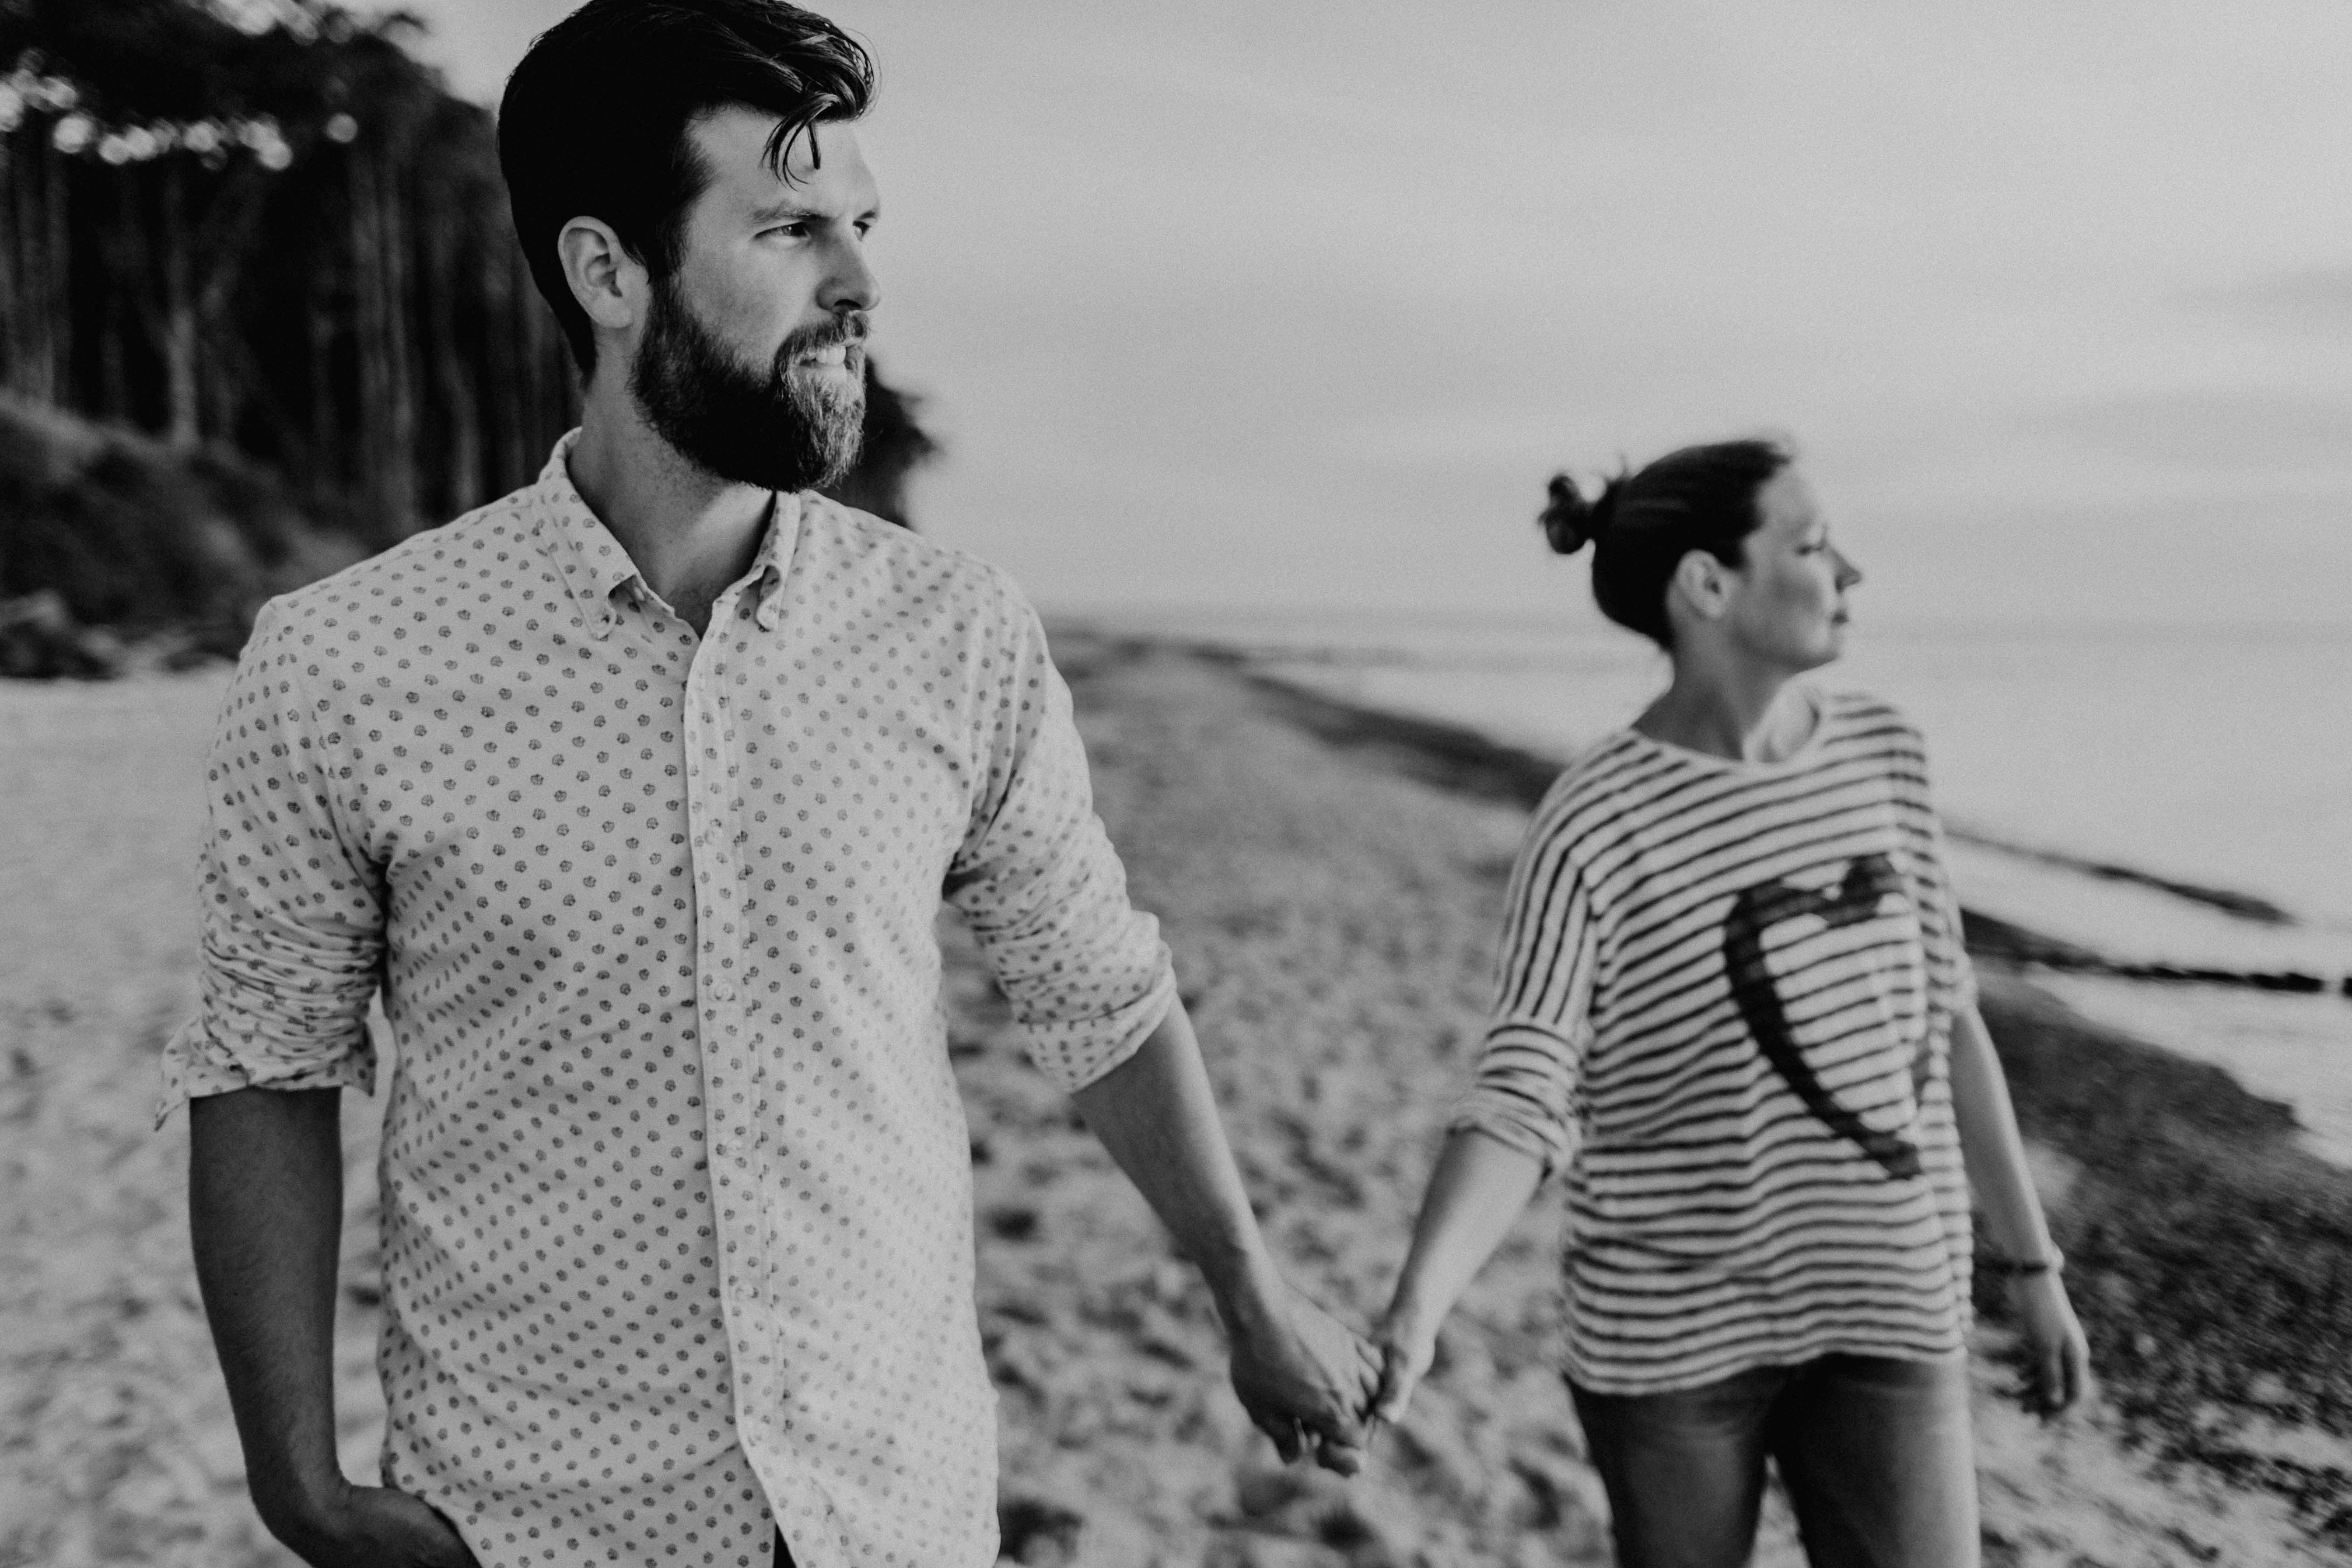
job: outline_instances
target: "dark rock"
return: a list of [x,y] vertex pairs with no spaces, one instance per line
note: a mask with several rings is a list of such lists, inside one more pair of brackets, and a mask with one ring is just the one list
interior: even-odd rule
[[1010,1496],[999,1499],[1000,1558],[1037,1568],[1075,1563],[1084,1522],[1083,1516],[1062,1505],[1034,1497]]
[[100,679],[118,673],[121,661],[121,644],[108,635],[77,625],[59,594],[46,590],[14,599],[0,600],[0,677],[37,679]]

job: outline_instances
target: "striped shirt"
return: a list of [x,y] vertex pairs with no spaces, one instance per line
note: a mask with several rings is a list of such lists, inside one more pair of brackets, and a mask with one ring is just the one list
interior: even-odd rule
[[1958,1350],[1967,1327],[1970,1218],[1948,1082],[1949,1019],[1974,996],[1928,793],[1922,737],[1899,713],[1867,696],[1814,696],[1818,722],[1795,753],[1769,764],[1711,757],[1622,730],[1575,758],[1538,807],[1513,871],[1492,1022],[1475,1080],[1452,1117],[1569,1173],[1565,1369],[1580,1386],[1608,1394],[1661,1393],[1835,1352],[1926,1359]]

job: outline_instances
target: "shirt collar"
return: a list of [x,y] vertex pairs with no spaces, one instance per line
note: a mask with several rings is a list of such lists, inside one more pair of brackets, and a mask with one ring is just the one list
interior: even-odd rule
[[[613,601],[615,591],[628,584],[650,594],[633,561],[581,496],[569,475],[568,456],[581,431],[576,427],[560,437],[530,493],[537,533],[558,566],[567,592],[591,637],[603,639],[619,621],[619,611]],[[781,617],[786,572],[798,534],[804,498],[798,493],[775,494],[770,518],[751,574],[758,597],[754,615],[761,630],[773,630]]]
[[780,621],[783,605],[786,574],[797,540],[807,500],[805,492],[774,492],[771,517],[751,572],[758,597],[754,612],[756,623],[762,631],[773,631]]

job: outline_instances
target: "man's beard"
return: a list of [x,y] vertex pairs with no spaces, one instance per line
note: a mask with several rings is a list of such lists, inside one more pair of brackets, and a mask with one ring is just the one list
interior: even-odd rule
[[[674,278],[656,280],[646,331],[630,368],[629,389],[655,431],[691,462],[722,479],[785,492],[834,486],[845,477],[856,460],[862,437],[866,319],[862,312],[847,312],[823,325],[793,332],[763,373],[741,363],[715,337],[677,292]],[[829,375],[791,374],[795,358],[835,343],[846,344],[847,384]]]

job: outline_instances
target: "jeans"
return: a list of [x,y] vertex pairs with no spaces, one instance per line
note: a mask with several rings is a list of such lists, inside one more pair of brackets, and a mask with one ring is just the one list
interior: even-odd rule
[[1779,1466],[1812,1568],[1978,1568],[1979,1546],[1966,1362],[1957,1354],[1933,1363],[1833,1353],[1798,1365],[1759,1367],[1695,1389],[1656,1395],[1610,1396],[1570,1386],[1591,1453],[1609,1497],[1620,1568],[1739,1568],[1750,1560],[1769,1457]]

